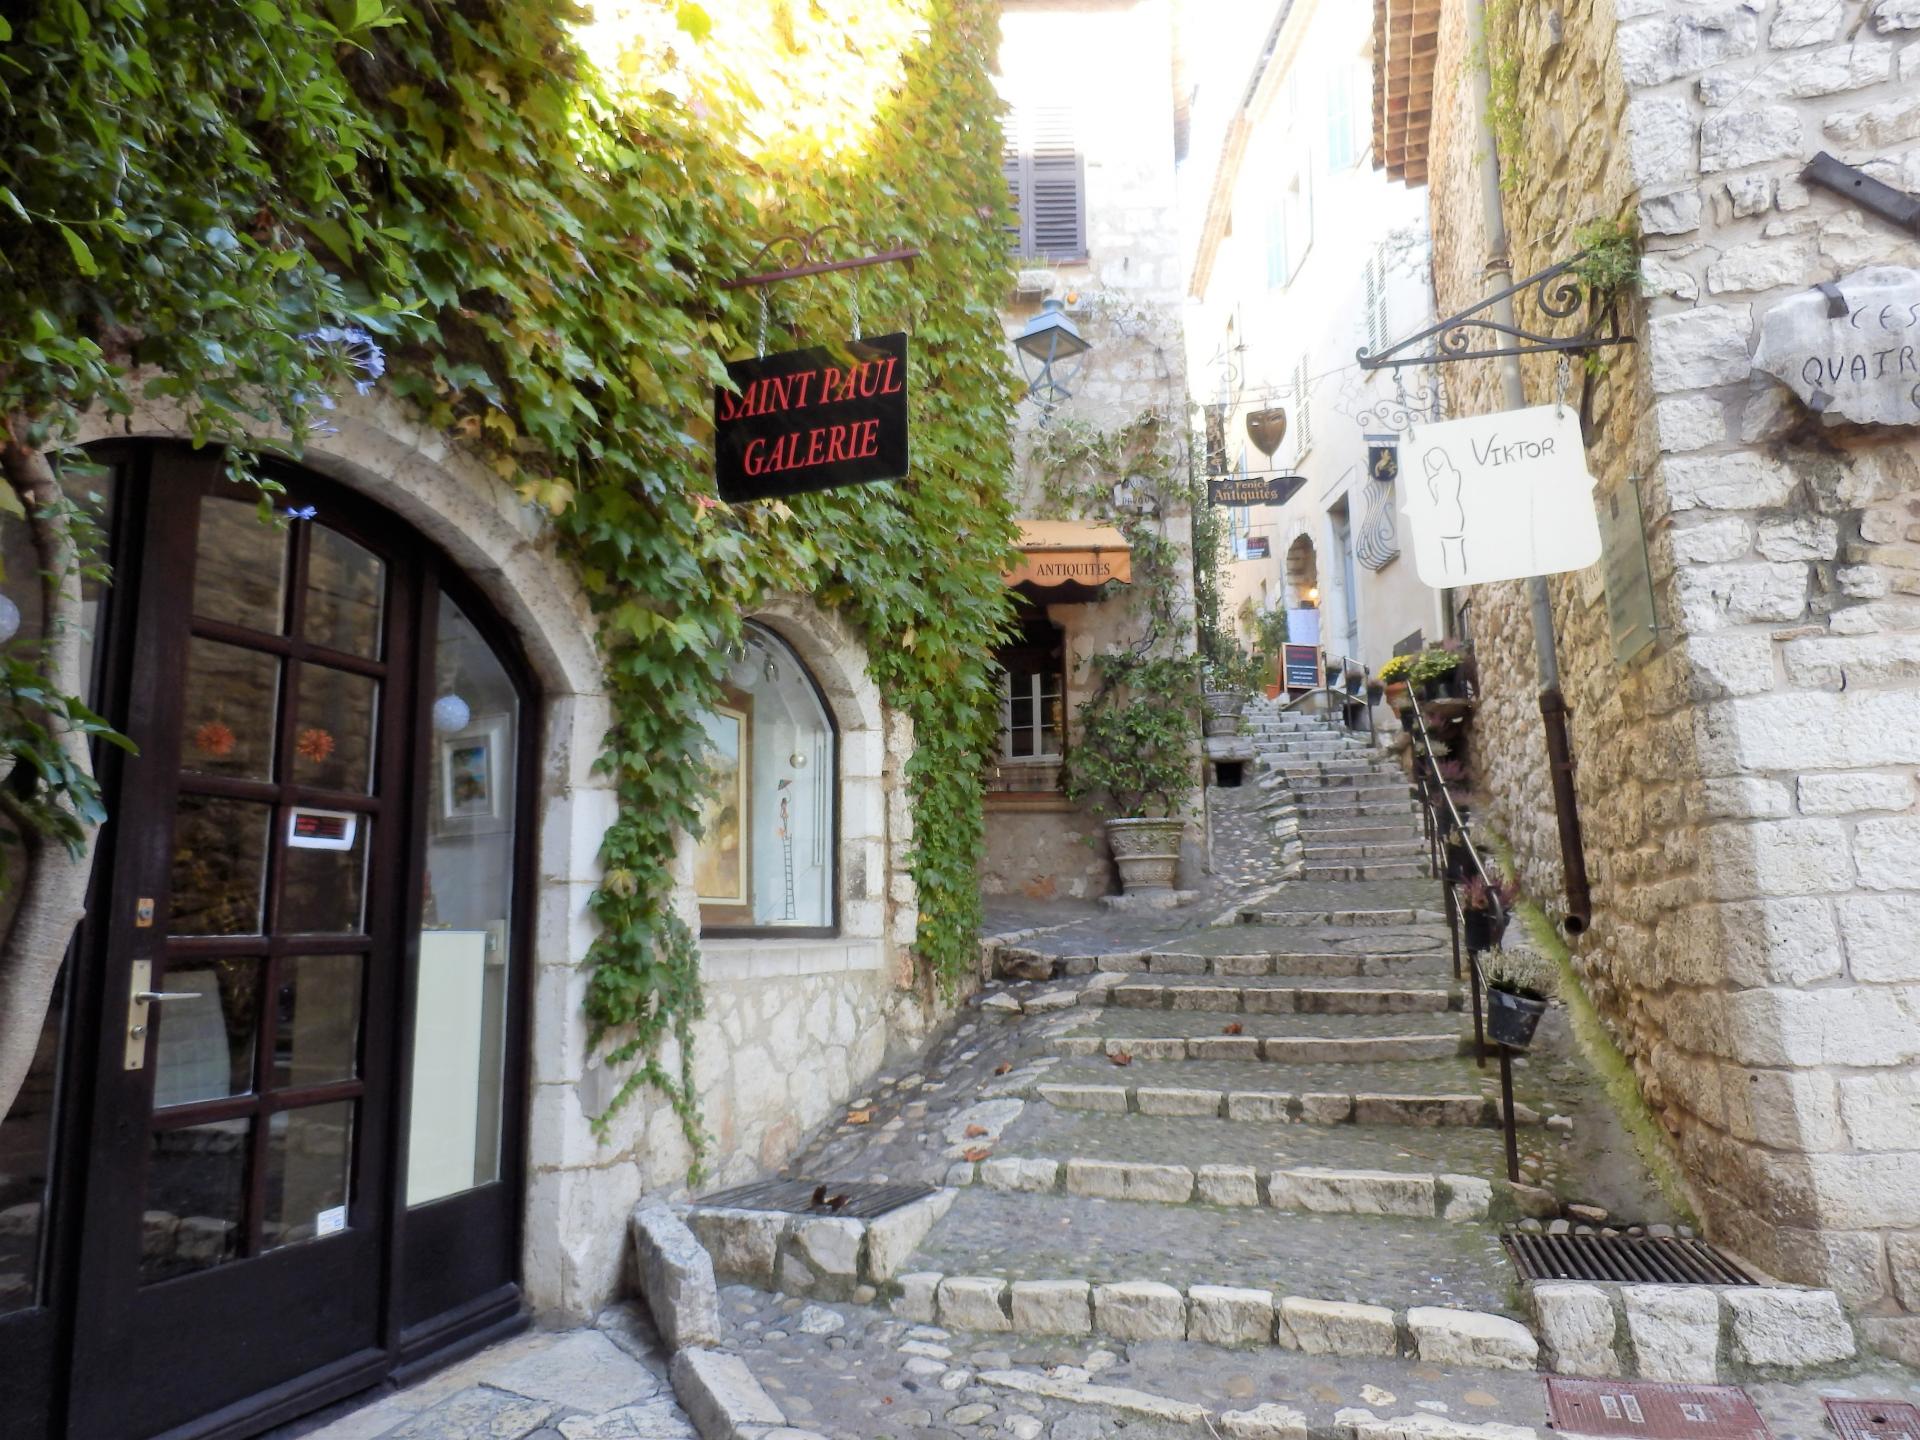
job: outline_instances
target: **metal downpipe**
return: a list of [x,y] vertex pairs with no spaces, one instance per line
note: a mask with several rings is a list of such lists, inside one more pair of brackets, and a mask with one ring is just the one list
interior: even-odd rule
[[[1582,934],[1591,924],[1591,901],[1573,771],[1567,708],[1560,687],[1560,671],[1547,579],[1537,575],[1527,580],[1540,686],[1539,700],[1549,758],[1551,785],[1559,833],[1567,907],[1561,926],[1570,935]],[[1499,154],[1487,120],[1490,97],[1489,57],[1483,0],[1466,0],[1470,35],[1484,62],[1468,66],[1472,78],[1483,224],[1491,254],[1485,271],[1497,290],[1512,284],[1512,266],[1501,198]],[[1503,405],[1510,410],[1524,408],[1527,403],[1519,357],[1510,355],[1499,358]],[[1516,324],[1510,296],[1494,304],[1492,319],[1511,328]]]

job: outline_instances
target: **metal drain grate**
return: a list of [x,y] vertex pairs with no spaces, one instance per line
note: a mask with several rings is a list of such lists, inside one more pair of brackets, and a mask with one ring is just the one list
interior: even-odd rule
[[1501,1235],[1502,1243],[1524,1281],[1561,1280],[1630,1283],[1752,1286],[1758,1283],[1727,1256],[1706,1241],[1676,1237],[1582,1234],[1538,1234],[1509,1229]]
[[[935,1187],[924,1184],[884,1184],[865,1182],[789,1179],[758,1182],[697,1199],[696,1205],[804,1214],[828,1215],[869,1220],[935,1193]],[[815,1203],[817,1194],[829,1202],[845,1197],[843,1204]]]
[[1631,1436],[1646,1440],[1771,1440],[1769,1429],[1745,1391],[1735,1386],[1579,1379],[1551,1375],[1546,1379],[1550,1427],[1587,1436]]
[[1824,1403],[1832,1426],[1842,1440],[1920,1440],[1920,1409],[1907,1402],[1868,1399],[1864,1400],[1825,1398]]

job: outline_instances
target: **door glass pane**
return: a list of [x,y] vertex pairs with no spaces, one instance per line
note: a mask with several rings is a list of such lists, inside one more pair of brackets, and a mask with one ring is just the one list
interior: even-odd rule
[[[26,1077],[10,1108],[0,1118],[0,1316],[37,1303],[40,1246],[53,1136],[56,1065],[64,1010],[65,970],[61,970]],[[4,906],[0,906],[0,922],[6,918]]]
[[355,955],[292,956],[281,959],[273,1081],[275,1087],[298,1087],[350,1079],[355,1077],[361,1006],[362,959]]
[[272,655],[196,637],[190,642],[182,746],[182,768],[199,772],[270,781],[280,661]]
[[[345,826],[351,838],[344,841],[330,836],[310,842],[300,833],[290,833],[284,861],[277,929],[283,933],[359,933],[363,928],[364,878],[372,817],[351,814],[338,821]],[[293,810],[286,812],[297,825],[300,816],[324,812]]]
[[170,965],[157,989],[184,997],[155,1002],[149,1007],[150,1023],[155,1026],[155,1107],[176,1105],[251,1093],[254,1087],[254,1068],[261,962],[253,957],[183,960]]
[[361,793],[369,791],[378,688],[375,680],[309,663],[300,667],[291,779],[298,784]]
[[237,1258],[241,1248],[244,1189],[250,1120],[234,1119],[150,1133],[141,1269],[142,1279],[148,1282],[212,1267]]
[[261,521],[254,502],[210,495],[201,501],[195,572],[194,614],[274,634],[283,633],[289,532],[283,526]]
[[263,1248],[270,1250],[345,1228],[350,1181],[354,1104],[349,1100],[274,1114],[270,1119],[267,1148]]
[[370,658],[378,658],[384,587],[384,563],[347,537],[320,524],[311,529],[303,635],[310,643]]
[[502,1091],[512,890],[518,700],[508,672],[457,606],[441,598],[435,659],[434,762],[429,779],[428,853],[411,1084],[408,1203],[422,1203],[496,1180],[500,1174]]
[[260,933],[271,807],[246,801],[182,794],[176,805],[172,867],[170,935],[181,936]]

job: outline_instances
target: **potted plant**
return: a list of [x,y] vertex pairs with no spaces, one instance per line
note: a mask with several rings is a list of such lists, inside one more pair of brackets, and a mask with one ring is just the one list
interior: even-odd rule
[[1404,708],[1409,694],[1409,671],[1415,657],[1411,654],[1395,655],[1385,662],[1376,673],[1375,679],[1382,685],[1385,701],[1397,712]]
[[1477,868],[1464,836],[1455,831],[1449,834],[1445,844],[1443,861],[1445,878],[1448,882],[1461,884],[1477,876]]
[[1465,947],[1473,953],[1498,948],[1509,919],[1510,907],[1518,892],[1517,882],[1496,875],[1490,883],[1476,872],[1463,885],[1460,899]]
[[1205,733],[1209,736],[1233,736],[1240,732],[1243,710],[1250,696],[1264,681],[1264,669],[1258,657],[1241,652],[1236,648],[1223,657],[1209,657],[1204,664],[1205,692],[1203,698],[1206,712]]
[[1414,690],[1422,700],[1429,700],[1453,693],[1460,661],[1459,654],[1439,647],[1427,647],[1411,660],[1407,675]]
[[1124,891],[1171,889],[1176,876],[1185,821],[1180,812],[1198,785],[1198,733],[1192,704],[1198,666],[1195,657],[1151,657],[1122,653],[1096,657],[1093,663],[1101,678],[1100,688],[1077,711],[1081,731],[1065,765],[1065,791],[1072,800],[1091,799],[1093,812],[1102,817]]
[[1547,962],[1530,952],[1503,953],[1488,974],[1487,987],[1486,1034],[1493,1042],[1517,1050],[1528,1049],[1553,993],[1554,976]]

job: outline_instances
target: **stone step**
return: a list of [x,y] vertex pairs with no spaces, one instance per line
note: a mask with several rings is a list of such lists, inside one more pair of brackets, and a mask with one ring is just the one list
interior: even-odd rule
[[[1093,1298],[1092,1329],[1121,1338],[1188,1338],[1181,1297],[1191,1286],[1228,1285],[1290,1297],[1288,1309],[1298,1316],[1303,1300],[1379,1306],[1371,1317],[1379,1353],[1395,1353],[1398,1315],[1411,1306],[1454,1306],[1494,1316],[1514,1305],[1510,1266],[1490,1229],[1471,1223],[1411,1225],[1406,1216],[1292,1212],[1272,1208],[1158,1204],[1066,1193],[1025,1193],[974,1186],[961,1191],[948,1212],[901,1264],[899,1291],[911,1308],[918,1275],[964,1276],[987,1282],[976,1287],[934,1282],[935,1317],[901,1314],[951,1328],[1045,1334],[1066,1318],[1043,1319],[1040,1305],[1012,1306],[1009,1281],[1026,1284],[1028,1299],[1040,1299],[1033,1282],[1056,1281],[1055,1296],[1071,1312],[1070,1287],[1156,1283],[1173,1302],[1156,1329],[1129,1329],[1117,1314],[1103,1320],[1100,1298]],[[1270,1318],[1236,1337],[1250,1343],[1273,1335]],[[1126,1177],[1108,1171],[1094,1179],[1124,1186]],[[1518,1338],[1528,1335],[1513,1313],[1505,1314]]]
[[1367,798],[1360,792],[1327,791],[1295,799],[1294,808],[1302,820],[1357,816],[1412,815],[1417,809],[1417,803],[1403,792],[1375,799]]
[[1006,1193],[1053,1194],[1165,1204],[1257,1207],[1311,1214],[1390,1215],[1412,1220],[1486,1221],[1494,1199],[1492,1182],[1478,1176],[1346,1168],[1301,1167],[1266,1170],[1249,1164],[1189,1164],[1078,1156],[1060,1157],[997,1155],[981,1162],[962,1162],[949,1176],[949,1184],[963,1183]]
[[1400,859],[1425,860],[1428,855],[1428,845],[1417,839],[1349,844],[1308,843],[1307,848],[1309,856],[1316,860],[1383,860]]
[[[1284,1038],[1342,1040],[1374,1037],[1459,1035],[1462,1031],[1462,1012],[1448,1008],[1297,1011],[1292,1007],[1298,997],[1278,988],[1247,991],[1258,1006],[1277,1001],[1277,1007],[1226,1013],[1170,1004],[1151,1006],[1116,1005],[1077,1007],[1055,1033],[1065,1037],[1125,1035],[1153,1038],[1210,1039]],[[1321,991],[1321,997],[1335,1002],[1357,994],[1373,1001],[1378,991]],[[1441,1006],[1452,997],[1445,991],[1413,995],[1418,999],[1434,998]],[[1179,1003],[1192,999],[1186,991],[1175,991],[1170,999]]]
[[1205,977],[1187,979],[1178,976],[1126,981],[1087,989],[1081,1003],[1107,1006],[1114,1010],[1341,1016],[1374,1016],[1442,1013],[1461,1008],[1460,993],[1444,982],[1432,988],[1391,988],[1374,979],[1357,978],[1344,985],[1325,984],[1310,986],[1272,977],[1235,985],[1210,984]]
[[1374,817],[1357,817],[1329,814],[1298,817],[1303,838],[1310,843],[1323,837],[1333,842],[1364,843],[1371,841],[1402,842],[1412,840],[1425,845],[1424,828],[1415,820],[1399,821]]
[[1114,1034],[1058,1036],[1049,1042],[1050,1053],[1069,1057],[1126,1056],[1141,1060],[1193,1060],[1290,1065],[1376,1064],[1381,1062],[1435,1060],[1458,1054],[1469,1039],[1457,1034],[1402,1034],[1356,1037],[1297,1037],[1226,1035],[1185,1037],[1128,1034],[1122,1024]]
[[[1205,1109],[1206,1091],[1147,1087],[1141,1109],[1125,1112],[1064,1109],[1047,1103],[1031,1103],[1007,1125],[995,1146],[995,1155],[1079,1156],[1128,1159],[1202,1167],[1212,1165],[1251,1167],[1262,1172],[1278,1169],[1322,1168],[1459,1173],[1486,1176],[1504,1175],[1503,1139],[1499,1130],[1471,1127],[1415,1129],[1402,1125],[1245,1124]],[[1550,1170],[1562,1169],[1561,1154],[1573,1141],[1561,1132],[1544,1128],[1528,1133],[1529,1148],[1548,1157]]]
[[1379,861],[1342,864],[1318,864],[1314,855],[1310,851],[1300,877],[1309,880],[1336,881],[1361,881],[1373,879],[1407,879],[1428,877],[1433,871],[1427,861]]
[[1446,915],[1439,909],[1317,910],[1271,909],[1265,907],[1245,909],[1240,912],[1241,923],[1254,925],[1285,926],[1375,927],[1431,925],[1444,928]]
[[1242,978],[1279,977],[1312,977],[1316,979],[1438,977],[1451,972],[1450,950],[1439,949],[1429,953],[1259,950],[1249,947],[1241,953],[1200,954],[1176,952],[1100,957],[1100,969],[1105,973],[1137,974],[1157,977],[1206,976]]

